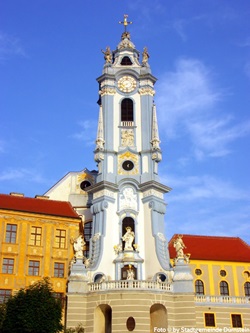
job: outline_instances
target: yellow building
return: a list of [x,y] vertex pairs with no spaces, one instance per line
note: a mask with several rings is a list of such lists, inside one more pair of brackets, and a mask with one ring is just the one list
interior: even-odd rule
[[[184,235],[181,237],[185,246],[184,252],[190,257],[190,265],[194,280],[195,301],[196,327],[218,327],[222,328],[239,327],[250,327],[250,246],[239,238],[232,237],[206,236]],[[174,246],[174,240],[178,236],[174,235],[169,243],[170,256],[174,265],[176,253]]]
[[66,289],[69,265],[73,257],[73,251],[72,240],[78,236],[81,220],[70,204],[67,202],[48,200],[48,197],[38,196],[35,198],[28,198],[18,194],[6,195],[0,194],[0,264],[1,269],[0,280],[0,303],[5,302],[7,298],[21,288],[23,288],[44,277],[50,277],[56,296],[64,299]]

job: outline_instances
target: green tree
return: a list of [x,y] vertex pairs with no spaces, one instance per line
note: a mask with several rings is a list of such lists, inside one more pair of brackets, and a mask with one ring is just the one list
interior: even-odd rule
[[48,278],[44,278],[44,279],[36,283],[25,289],[21,289],[17,294],[9,299],[6,304],[6,311],[2,329],[3,333],[55,333],[61,331],[63,327],[61,323],[62,315],[62,307],[61,302],[54,297],[52,288]]
[[5,304],[0,304],[0,333],[2,333],[2,329],[4,318],[5,318],[6,306]]

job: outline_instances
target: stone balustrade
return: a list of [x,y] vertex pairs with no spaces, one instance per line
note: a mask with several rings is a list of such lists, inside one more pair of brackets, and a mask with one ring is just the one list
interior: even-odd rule
[[234,304],[232,305],[239,304],[249,304],[250,306],[250,297],[245,297],[227,296],[218,296],[200,295],[196,295],[195,298],[195,302],[198,303],[221,303],[226,304],[224,303],[230,304]]
[[171,284],[156,282],[156,281],[134,280],[121,280],[117,281],[105,281],[101,283],[90,283],[88,284],[89,290],[90,292],[101,291],[106,291],[111,290],[109,291],[122,290],[140,290],[151,291],[149,290],[156,291],[162,291],[171,292],[172,290],[172,286]]

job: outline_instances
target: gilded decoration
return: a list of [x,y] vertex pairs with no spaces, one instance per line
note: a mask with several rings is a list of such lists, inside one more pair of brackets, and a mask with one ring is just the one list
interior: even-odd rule
[[119,79],[117,84],[120,91],[125,92],[132,92],[136,87],[136,81],[133,77],[126,75],[128,76],[124,76]]
[[109,46],[108,47],[107,45],[106,50],[101,50],[104,55],[104,59],[106,63],[112,63],[112,53]]
[[77,181],[80,182],[86,180],[91,181],[89,182],[94,182],[94,178],[93,176],[86,173],[84,173],[77,176]]
[[140,95],[147,95],[154,96],[155,94],[155,90],[151,88],[140,88],[139,91]]
[[116,92],[117,91],[113,88],[102,88],[99,92],[99,93],[101,96],[108,95],[114,95]]
[[[138,156],[128,151],[119,156],[118,159],[118,174],[121,175],[133,175],[138,174],[139,170],[138,169]],[[123,163],[126,161],[130,161],[133,163],[134,167],[130,170],[125,170],[123,167]]]

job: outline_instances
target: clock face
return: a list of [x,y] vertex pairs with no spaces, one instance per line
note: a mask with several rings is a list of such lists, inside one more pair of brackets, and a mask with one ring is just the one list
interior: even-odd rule
[[132,92],[136,87],[136,81],[133,77],[129,76],[124,76],[118,80],[118,88],[123,92]]
[[127,171],[131,171],[134,167],[134,163],[132,161],[128,160],[124,161],[122,164],[122,168]]

